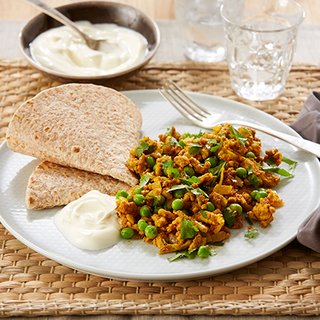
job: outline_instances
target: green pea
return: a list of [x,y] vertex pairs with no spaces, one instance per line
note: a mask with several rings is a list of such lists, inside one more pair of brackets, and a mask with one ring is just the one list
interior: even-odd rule
[[138,225],[138,229],[144,231],[148,225],[148,224],[144,219],[140,219],[137,224]]
[[229,205],[229,207],[233,212],[237,212],[237,213],[241,214],[243,210],[241,205],[236,203],[233,203]]
[[254,158],[252,159],[256,158],[255,154],[252,152],[250,151],[246,153],[246,157],[249,158]]
[[173,168],[171,167],[167,169],[166,173],[169,178],[178,178],[180,177],[180,173],[178,169],[177,168]]
[[211,254],[210,250],[209,250],[208,246],[200,246],[198,250],[197,255],[201,258],[208,258]]
[[136,187],[134,191],[134,194],[141,194],[142,193],[143,187]]
[[183,208],[183,200],[181,199],[175,199],[172,203],[172,209],[175,210],[182,210]]
[[185,168],[184,166],[184,171],[189,177],[194,176],[195,172],[192,167],[188,166],[186,166]]
[[127,198],[129,194],[124,190],[119,190],[116,194],[116,198],[119,199],[121,197]]
[[228,207],[223,210],[223,215],[225,222],[228,227],[232,228],[235,223],[235,215],[234,211],[231,210],[230,207]]
[[253,190],[250,194],[251,198],[255,200],[256,196],[258,192],[258,190]]
[[236,175],[240,178],[245,178],[247,175],[247,171],[246,169],[242,167],[238,167],[236,170]]
[[156,227],[152,225],[149,225],[145,228],[144,233],[145,231],[145,236],[150,239],[154,239],[157,236],[158,232]]
[[133,200],[136,205],[141,206],[143,203],[145,199],[143,195],[141,194],[136,194],[133,196]]
[[123,239],[130,239],[132,238],[134,234],[134,230],[131,228],[127,227],[122,229],[121,228],[120,234]]
[[147,159],[147,164],[149,168],[153,168],[155,164],[156,163],[154,158],[152,156],[148,156]]
[[210,157],[205,160],[205,162],[209,162],[211,166],[211,168],[215,167],[218,163],[218,158],[214,156],[215,157]]
[[154,196],[153,201],[153,205],[154,207],[158,206],[162,206],[165,202],[165,197],[162,195],[158,195],[160,196]]
[[205,210],[200,210],[201,215],[206,219],[208,219],[207,211]]
[[268,196],[268,193],[264,190],[259,190],[256,195],[255,198],[256,201],[259,202],[261,198],[264,198]]
[[182,189],[178,190],[175,190],[173,193],[174,197],[178,199],[182,198],[184,195],[185,191]]
[[207,205],[207,210],[213,212],[215,209],[215,205],[211,202],[207,202],[206,207]]
[[141,217],[149,217],[151,216],[151,212],[149,206],[145,205],[140,208],[140,213]]

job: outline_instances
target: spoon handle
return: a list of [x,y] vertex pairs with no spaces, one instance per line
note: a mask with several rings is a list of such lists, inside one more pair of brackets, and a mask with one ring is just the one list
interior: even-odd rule
[[87,36],[74,24],[74,22],[54,8],[48,5],[48,4],[41,0],[25,0],[36,7],[46,14],[63,24],[71,28],[84,40],[87,45],[89,45]]

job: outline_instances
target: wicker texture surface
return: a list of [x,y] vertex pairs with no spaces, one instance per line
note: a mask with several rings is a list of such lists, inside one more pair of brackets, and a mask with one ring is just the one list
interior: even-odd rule
[[[33,251],[14,238],[4,227],[0,225],[0,317],[17,316],[91,314],[191,314],[211,315],[216,314],[251,315],[282,315],[286,314],[307,315],[320,315],[320,255],[294,242],[266,259],[230,273],[200,280],[173,282],[147,282],[114,280],[82,273],[61,265]],[[241,101],[230,88],[227,68],[223,65],[206,65],[187,63],[183,64],[151,64],[129,79],[107,84],[119,90],[142,89],[158,89],[168,79],[175,80],[183,89],[213,94]],[[4,138],[7,125],[14,111],[23,102],[45,88],[61,84],[44,76],[20,61],[0,61],[0,140]],[[290,74],[285,91],[277,100],[257,103],[243,101],[246,103],[269,113],[287,123],[291,123],[298,114],[303,103],[310,92],[317,89],[320,83],[320,68],[308,66],[294,66]]]

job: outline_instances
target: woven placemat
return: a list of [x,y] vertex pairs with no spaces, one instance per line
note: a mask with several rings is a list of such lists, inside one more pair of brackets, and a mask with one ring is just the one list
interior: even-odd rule
[[[14,238],[4,227],[0,225],[0,316],[5,317],[11,316],[109,314],[174,314],[211,315],[216,314],[251,315],[282,315],[286,314],[305,315],[320,315],[320,254],[307,249],[294,241],[282,250],[263,260],[230,273],[193,281],[158,282],[120,281],[82,273],[59,264],[33,251]],[[230,88],[228,73],[225,65],[185,64],[150,64],[131,78],[107,84],[119,90],[159,88],[167,79],[171,79],[184,89],[213,94],[241,101]],[[14,111],[21,103],[43,89],[60,84],[44,76],[20,61],[0,61],[0,139],[4,138],[7,125]],[[310,91],[320,87],[320,68],[300,65],[292,68],[284,93],[274,101],[256,103],[245,101],[243,102],[270,113],[288,124],[294,120]]]

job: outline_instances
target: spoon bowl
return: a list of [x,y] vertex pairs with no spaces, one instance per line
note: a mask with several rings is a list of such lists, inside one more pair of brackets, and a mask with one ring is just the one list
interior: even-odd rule
[[105,41],[102,39],[94,39],[80,30],[76,24],[71,20],[67,17],[65,16],[59,11],[53,7],[50,6],[45,2],[41,0],[25,0],[27,1],[38,9],[56,20],[75,31],[86,44],[88,47],[94,50],[97,50],[100,46],[101,41]]

